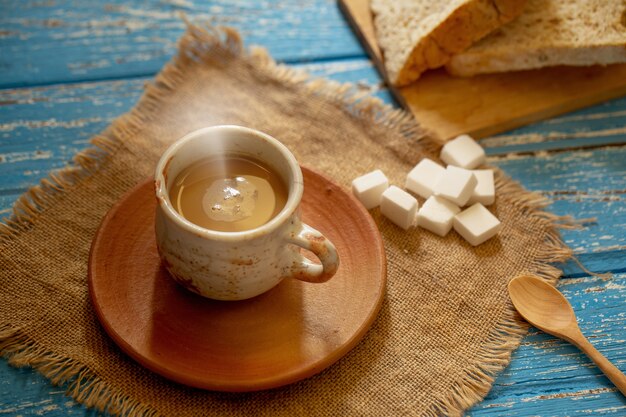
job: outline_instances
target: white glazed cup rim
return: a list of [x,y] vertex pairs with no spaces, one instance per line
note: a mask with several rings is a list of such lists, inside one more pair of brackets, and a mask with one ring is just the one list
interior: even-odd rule
[[[182,228],[192,233],[212,240],[229,241],[239,241],[254,238],[271,233],[289,220],[293,213],[297,210],[303,194],[303,178],[301,169],[295,157],[284,144],[269,135],[257,130],[237,125],[215,125],[190,132],[170,145],[162,155],[157,165],[155,175],[155,190],[158,203],[164,213],[169,219]],[[204,228],[193,223],[186,219],[176,211],[171,203],[167,189],[165,172],[169,162],[178,152],[184,146],[190,141],[195,140],[199,137],[213,134],[219,131],[242,134],[254,137],[266,142],[270,146],[274,147],[285,159],[293,176],[292,181],[287,185],[289,190],[287,202],[281,211],[268,222],[256,228],[244,231],[230,232],[217,231]]]

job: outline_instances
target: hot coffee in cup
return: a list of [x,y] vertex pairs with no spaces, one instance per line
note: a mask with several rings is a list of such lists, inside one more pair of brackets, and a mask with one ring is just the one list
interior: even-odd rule
[[[164,264],[173,278],[189,289],[206,297],[223,300],[240,300],[258,295],[272,288],[285,278],[290,277],[310,282],[323,282],[331,278],[339,265],[335,246],[316,230],[301,222],[298,208],[303,192],[302,172],[294,156],[277,140],[261,132],[237,126],[214,126],[190,133],[172,145],[163,155],[157,166],[155,185],[158,202],[156,220],[157,247]],[[300,252],[300,248],[308,249],[320,259],[321,265],[309,261]]]
[[169,192],[170,201],[178,213],[191,222],[207,229],[228,232],[244,231],[259,227],[271,220],[284,208],[288,195],[287,188],[280,176],[269,166],[261,161],[238,155],[226,155],[201,160],[186,168],[177,176]]

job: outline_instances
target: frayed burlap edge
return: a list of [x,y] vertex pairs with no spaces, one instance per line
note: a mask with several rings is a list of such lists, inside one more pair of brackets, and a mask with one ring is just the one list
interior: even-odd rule
[[66,394],[85,406],[115,415],[132,417],[136,416],[149,417],[159,416],[156,411],[146,406],[116,390],[111,389],[106,382],[97,376],[81,363],[73,359],[54,354],[43,347],[39,346],[17,329],[13,329],[10,325],[2,324],[0,328],[0,353],[7,359],[8,363],[16,367],[23,367],[28,366],[38,371],[55,385],[63,385],[66,389]]
[[[88,181],[109,158],[113,157],[126,140],[138,132],[145,123],[149,122],[163,95],[175,89],[182,80],[185,67],[192,61],[202,61],[227,55],[240,57],[275,81],[295,85],[311,93],[323,96],[354,117],[369,123],[380,124],[412,140],[423,137],[423,130],[410,114],[385,104],[379,99],[358,90],[355,86],[322,79],[311,80],[306,73],[278,64],[261,48],[244,49],[239,34],[233,29],[222,27],[200,26],[188,23],[187,31],[180,40],[178,54],[157,76],[154,82],[147,85],[139,103],[128,113],[116,119],[108,129],[91,139],[92,147],[76,154],[72,165],[51,174],[21,196],[14,205],[12,215],[0,222],[0,245],[8,244],[22,232],[35,225],[40,214],[58,201],[58,195],[67,192],[83,181]],[[68,394],[78,402],[110,414],[134,417],[159,415],[156,411],[112,388],[85,365],[76,360],[56,355],[28,338],[23,332],[7,323],[0,323],[0,354],[16,367],[31,366],[56,385],[65,385]],[[499,324],[484,342],[473,364],[445,397],[423,412],[423,416],[460,415],[487,394],[496,376],[509,362],[511,354],[527,331],[527,326],[510,305]],[[549,202],[544,197],[527,191],[497,170],[496,183],[499,195],[509,197],[518,208],[527,212],[545,225],[548,232],[531,272],[554,284],[562,272],[551,264],[565,261],[572,256],[572,252],[559,237],[558,228],[572,225],[570,218],[556,216],[542,210]],[[436,150],[442,145],[435,138],[421,143],[432,150]]]

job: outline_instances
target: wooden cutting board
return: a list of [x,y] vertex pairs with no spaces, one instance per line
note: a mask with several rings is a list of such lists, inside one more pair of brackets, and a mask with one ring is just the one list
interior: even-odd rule
[[[443,69],[428,71],[409,87],[390,88],[398,102],[413,113],[419,122],[446,140],[467,132],[475,137],[480,138],[581,108],[626,94],[626,63],[602,67],[557,67],[538,70],[484,75],[467,78],[450,77]],[[338,0],[341,8],[383,77],[385,77],[382,55],[375,38],[372,16],[369,7],[369,0]]]

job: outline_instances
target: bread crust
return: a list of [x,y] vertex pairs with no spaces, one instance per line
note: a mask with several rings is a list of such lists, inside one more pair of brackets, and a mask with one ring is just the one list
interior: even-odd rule
[[452,57],[446,65],[447,71],[453,75],[467,77],[479,74],[526,70],[560,65],[577,66],[606,65],[626,62],[626,0],[581,0],[563,3],[559,0],[530,0],[524,14],[517,20],[486,37],[465,51]]
[[[464,3],[455,9],[447,16],[429,33],[422,37],[415,44],[398,72],[386,65],[391,83],[398,86],[406,85],[418,79],[421,74],[428,69],[437,68],[446,64],[452,55],[463,51],[475,42],[488,34],[495,29],[517,17],[522,11],[526,0],[472,0]],[[382,50],[385,57],[392,51]]]

